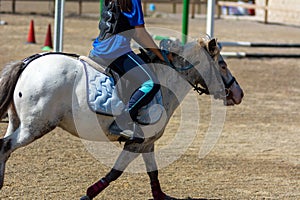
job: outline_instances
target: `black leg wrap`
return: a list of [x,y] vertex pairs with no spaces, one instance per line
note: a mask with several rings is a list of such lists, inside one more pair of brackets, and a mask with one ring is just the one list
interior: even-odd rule
[[157,181],[158,179],[158,171],[157,170],[155,171],[147,172],[147,173],[149,177],[151,182],[153,181]]
[[122,175],[123,171],[115,170],[117,169],[112,169],[105,177],[105,178],[109,183],[116,180],[118,178]]
[[156,200],[163,200],[167,198],[167,195],[163,192],[162,192],[160,184],[158,178],[158,171],[156,170],[157,171],[147,172],[147,174],[148,174],[150,178],[150,182],[152,193],[153,199]]

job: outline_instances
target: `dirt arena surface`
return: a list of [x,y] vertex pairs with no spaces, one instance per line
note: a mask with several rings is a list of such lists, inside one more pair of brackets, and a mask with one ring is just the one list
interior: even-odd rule
[[[227,59],[228,66],[244,90],[245,96],[241,105],[227,108],[227,114],[222,133],[212,151],[204,159],[199,159],[199,152],[205,134],[209,125],[210,115],[209,107],[210,97],[206,96],[198,97],[201,114],[200,128],[195,139],[186,152],[180,158],[170,165],[160,170],[160,180],[162,188],[167,194],[178,199],[300,199],[300,69],[299,59],[262,59]],[[72,136],[60,129],[56,129],[49,134],[28,146],[14,152],[7,163],[4,186],[0,193],[0,199],[48,199],[78,199],[85,194],[86,188],[108,172],[109,168],[94,158],[85,148],[81,140]],[[48,16],[24,14],[1,14],[1,19],[7,21],[8,25],[0,26],[1,31],[0,44],[0,63],[2,68],[8,62],[20,59],[41,51],[45,38],[48,24],[53,25],[53,18]],[[300,27],[271,24],[267,25],[251,20],[238,19],[215,20],[215,36],[221,41],[235,41],[300,43]],[[65,23],[64,51],[87,55],[91,47],[92,40],[98,33],[98,22],[97,17],[76,17],[66,16]],[[133,174],[126,172],[95,199],[151,199],[151,193],[147,173],[142,173]],[[147,27],[158,27],[181,32],[181,15],[162,15],[158,18],[146,18]],[[205,20],[203,16],[198,16],[190,21],[189,30],[190,36],[197,37],[205,31]],[[300,49],[234,48],[224,48],[223,51],[230,51],[300,53]],[[165,134],[160,140],[167,141],[177,129],[180,116],[180,110],[173,116]],[[25,44],[30,22],[34,19],[37,44],[31,45]],[[3,122],[0,125],[1,134],[5,134],[7,123]],[[195,114],[191,112],[188,124]],[[187,102],[190,106],[194,106],[192,102]],[[90,8],[95,9],[96,5]]]

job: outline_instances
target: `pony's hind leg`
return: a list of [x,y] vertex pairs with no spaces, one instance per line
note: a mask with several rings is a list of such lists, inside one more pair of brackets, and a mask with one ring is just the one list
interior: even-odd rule
[[20,120],[16,112],[14,105],[11,105],[9,108],[7,114],[8,112],[8,125],[6,133],[4,137],[6,137],[13,133],[20,125]]
[[8,137],[11,135],[16,131],[20,124],[20,121],[16,113],[15,108],[12,104],[8,110],[8,118],[9,122],[6,133],[5,134],[3,139],[0,139],[0,190],[3,186],[4,178],[5,167],[5,163],[9,156],[11,152],[10,153],[12,146],[12,139]]
[[[16,121],[10,123],[10,124],[8,128],[9,129],[6,134],[5,137],[0,139],[0,188],[2,188],[4,179],[5,164],[11,153],[15,151],[17,149],[21,147],[23,147],[29,144],[40,137],[54,129],[57,126],[49,126],[49,124],[35,126],[34,121],[30,121],[33,123],[24,123],[21,119],[20,121],[17,119],[15,114],[11,113],[12,114],[10,118]],[[17,128],[16,125],[19,124]]]
[[26,145],[30,143],[35,140],[32,133],[26,128],[22,127],[22,125],[12,133],[8,132],[7,131],[7,136],[1,139],[0,140],[0,188],[2,188],[4,180],[4,178],[5,164],[11,153],[18,148]]

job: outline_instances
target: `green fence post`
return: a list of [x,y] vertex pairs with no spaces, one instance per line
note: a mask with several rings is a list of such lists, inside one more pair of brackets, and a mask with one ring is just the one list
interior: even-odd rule
[[182,26],[182,42],[184,45],[187,41],[188,29],[189,7],[189,0],[183,0],[183,9]]
[[100,0],[99,10],[100,16],[99,18],[101,19],[102,10],[103,8],[103,4],[104,0]]

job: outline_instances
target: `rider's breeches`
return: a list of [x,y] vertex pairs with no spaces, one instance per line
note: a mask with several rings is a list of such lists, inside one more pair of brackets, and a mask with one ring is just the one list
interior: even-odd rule
[[[129,84],[127,87],[127,91],[122,94],[130,95],[128,103],[127,108],[133,121],[137,121],[136,120],[138,114],[138,110],[142,107],[148,104],[153,99],[155,95],[160,89],[160,85],[154,73],[152,72],[147,64],[145,64],[143,60],[133,52],[129,52],[115,60],[109,67],[118,73],[123,80],[129,80]],[[118,82],[117,85],[118,88]]]

